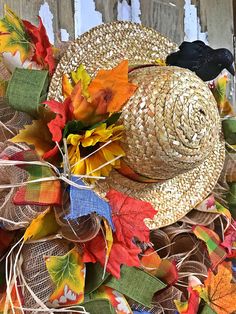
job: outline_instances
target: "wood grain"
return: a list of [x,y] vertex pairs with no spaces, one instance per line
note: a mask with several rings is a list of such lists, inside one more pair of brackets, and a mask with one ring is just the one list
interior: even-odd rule
[[[182,42],[184,38],[184,0],[174,0],[170,1],[160,0],[140,0],[141,6],[141,20],[143,25],[154,28],[164,35],[170,38],[178,44]],[[169,4],[171,1],[175,6]]]
[[102,13],[102,19],[104,23],[112,22],[117,20],[117,9],[118,1],[116,0],[95,0],[95,4],[96,10]]
[[[53,15],[53,26],[55,37],[56,42],[58,42],[60,38],[60,29],[64,27],[70,35],[70,39],[74,39],[74,0],[47,0],[47,2]],[[26,19],[33,23],[37,25],[38,21],[36,16],[39,14],[39,10],[41,6],[46,1],[42,0],[0,0],[0,17],[2,17],[4,12],[3,8],[5,3],[19,16],[23,19]]]
[[233,35],[234,31],[233,18],[233,4],[232,0],[198,0],[197,3],[201,27],[202,31],[207,32],[208,36],[209,43],[211,46],[216,48],[223,47],[233,50]]

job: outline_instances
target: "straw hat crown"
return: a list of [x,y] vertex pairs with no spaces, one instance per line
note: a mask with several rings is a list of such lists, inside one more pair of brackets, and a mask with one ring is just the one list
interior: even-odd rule
[[206,159],[219,139],[220,120],[215,100],[207,85],[194,74],[186,69],[174,67],[160,67],[154,66],[134,70],[130,74],[130,80],[139,86],[135,94],[128,102],[123,109],[121,120],[125,128],[125,134],[123,142],[123,146],[126,152],[125,163],[136,172],[140,174],[154,179],[167,180],[196,167]]

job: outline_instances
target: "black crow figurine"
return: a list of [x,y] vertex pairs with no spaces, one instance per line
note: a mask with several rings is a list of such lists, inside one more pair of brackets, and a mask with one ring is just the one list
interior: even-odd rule
[[186,68],[196,73],[203,81],[207,81],[215,79],[220,73],[223,69],[227,69],[232,75],[235,75],[235,72],[233,64],[234,60],[232,53],[227,49],[223,48],[219,49],[213,49],[205,44],[203,41],[198,40],[193,42],[183,42],[179,47],[179,51],[173,53],[167,56],[166,60],[166,64],[179,67]]

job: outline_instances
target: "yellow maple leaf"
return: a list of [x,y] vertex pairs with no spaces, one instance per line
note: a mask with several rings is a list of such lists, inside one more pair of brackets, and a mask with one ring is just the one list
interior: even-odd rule
[[39,156],[43,156],[44,153],[50,150],[53,146],[52,140],[51,139],[51,135],[44,121],[40,120],[33,120],[32,124],[30,125],[26,125],[24,129],[20,130],[19,134],[18,134],[10,140],[11,142],[16,143],[21,143],[23,142],[29,145],[34,145],[35,149]]
[[223,263],[218,266],[218,271],[216,275],[210,270],[209,270],[207,279],[205,280],[204,285],[200,289],[196,289],[200,293],[200,297],[205,300],[210,307],[218,314],[226,314],[233,313],[236,309],[236,284],[231,283],[232,277],[231,263]]
[[72,71],[71,75],[74,82],[76,85],[79,81],[81,83],[82,89],[82,93],[84,97],[88,98],[89,96],[88,87],[91,81],[91,77],[90,76],[82,64],[78,67],[78,68],[76,72]]
[[26,230],[24,234],[24,241],[29,240],[37,240],[56,233],[58,231],[59,227],[59,226],[56,221],[55,215],[53,210],[49,206],[44,212],[40,214],[34,219],[33,219],[31,223]]
[[62,80],[62,87],[63,95],[65,98],[70,96],[76,84],[80,82],[81,89],[82,91],[82,95],[87,98],[89,98],[89,96],[88,87],[91,81],[91,78],[86,70],[82,64],[78,67],[78,68],[76,72],[74,71],[71,72],[71,77],[73,81],[72,83],[66,74],[63,75]]
[[30,39],[26,31],[23,23],[21,19],[6,5],[4,7],[5,14],[4,18],[0,20],[0,53],[7,52],[14,54],[19,50],[21,58],[22,63],[28,58],[29,60],[32,55],[34,47],[30,40]]

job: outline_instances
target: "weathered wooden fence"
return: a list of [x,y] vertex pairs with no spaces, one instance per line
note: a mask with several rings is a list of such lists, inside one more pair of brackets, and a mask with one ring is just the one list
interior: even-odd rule
[[[208,43],[215,48],[220,47],[225,47],[233,51],[233,35],[234,31],[233,22],[235,17],[233,15],[233,0],[0,0],[0,16],[3,16],[3,7],[5,3],[13,9],[20,16],[37,24],[37,15],[41,16],[49,34],[50,41],[55,44],[62,40],[72,40],[79,35],[88,30],[92,27],[102,23],[118,20],[127,20],[137,22],[155,29],[169,37],[178,44],[184,40],[190,40],[201,39]],[[231,84],[231,95],[233,98],[234,93],[233,84]]]

